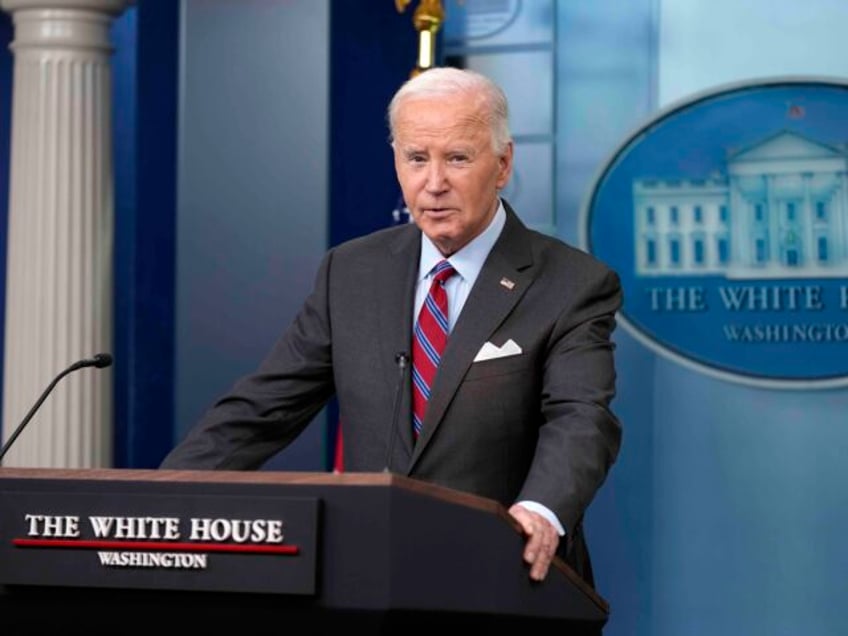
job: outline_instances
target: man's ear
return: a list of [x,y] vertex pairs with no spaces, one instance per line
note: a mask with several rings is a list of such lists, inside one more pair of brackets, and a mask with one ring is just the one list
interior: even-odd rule
[[510,141],[502,154],[499,158],[499,172],[497,182],[498,189],[504,188],[508,182],[511,176],[513,167],[513,160],[514,146],[512,141]]

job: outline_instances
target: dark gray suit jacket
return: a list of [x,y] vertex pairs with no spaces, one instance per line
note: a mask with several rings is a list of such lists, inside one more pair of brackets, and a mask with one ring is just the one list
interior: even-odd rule
[[[164,459],[163,468],[222,469],[255,469],[296,437],[333,395],[337,394],[344,434],[345,471],[383,471],[390,447],[392,471],[494,499],[506,505],[525,499],[540,502],[556,513],[568,531],[564,555],[588,579],[592,579],[580,531],[583,515],[618,454],[622,429],[609,407],[615,391],[612,333],[622,298],[618,275],[594,258],[555,239],[527,229],[507,204],[506,225],[483,267],[450,336],[431,394],[421,438],[412,446],[409,373],[404,377],[396,422],[395,405],[399,375],[396,354],[411,351],[413,300],[420,250],[420,232],[413,224],[386,229],[330,249],[320,267],[314,288],[301,311],[255,372],[239,381],[206,414],[185,440]],[[500,346],[511,338],[522,349],[522,354],[473,363],[484,342]]]

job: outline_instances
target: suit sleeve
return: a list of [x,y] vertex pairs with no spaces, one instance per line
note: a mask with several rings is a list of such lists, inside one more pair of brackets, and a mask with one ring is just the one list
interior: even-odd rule
[[616,325],[616,314],[622,303],[622,291],[618,275],[609,269],[596,267],[574,286],[574,298],[561,314],[551,334],[543,369],[542,418],[536,450],[528,475],[518,499],[537,501],[554,512],[568,531],[577,527],[584,513],[617,457],[621,441],[621,425],[609,406],[615,394],[616,376],[612,335]]

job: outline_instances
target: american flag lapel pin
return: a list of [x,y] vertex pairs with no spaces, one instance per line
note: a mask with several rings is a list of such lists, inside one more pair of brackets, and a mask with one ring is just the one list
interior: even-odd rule
[[508,278],[504,277],[500,280],[500,284],[504,287],[509,290],[513,289],[516,283]]

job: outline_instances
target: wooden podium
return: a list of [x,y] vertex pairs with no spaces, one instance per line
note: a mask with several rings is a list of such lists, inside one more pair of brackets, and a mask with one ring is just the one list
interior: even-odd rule
[[133,470],[53,470],[0,468],[0,623],[3,633],[47,634],[59,631],[92,634],[218,633],[287,629],[306,635],[365,629],[367,634],[422,633],[441,628],[554,628],[558,634],[597,634],[608,618],[608,604],[562,561],[556,559],[544,583],[533,583],[521,558],[523,538],[506,509],[493,501],[387,473],[323,473]]

